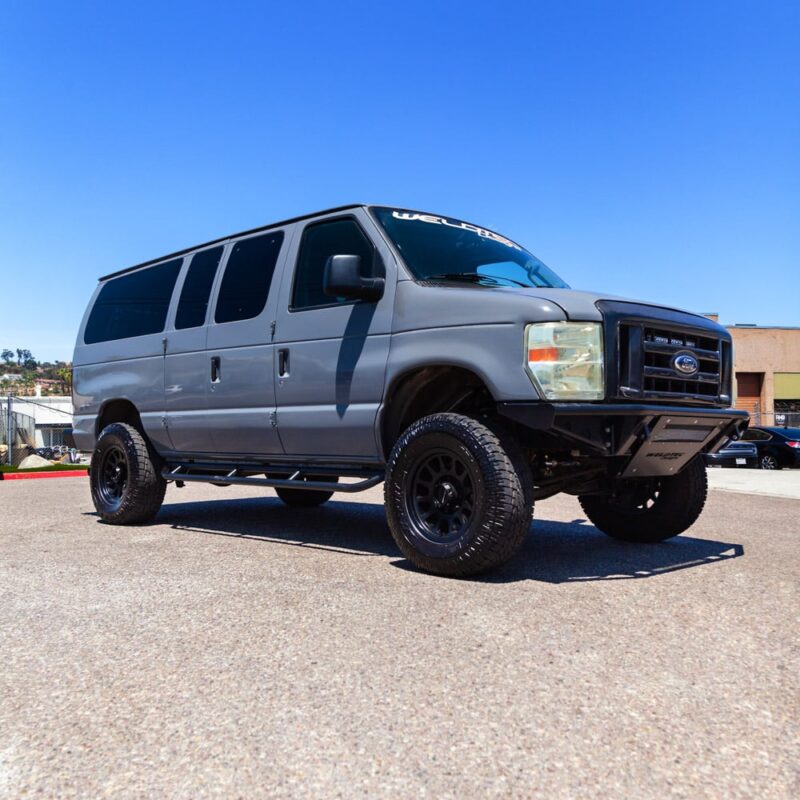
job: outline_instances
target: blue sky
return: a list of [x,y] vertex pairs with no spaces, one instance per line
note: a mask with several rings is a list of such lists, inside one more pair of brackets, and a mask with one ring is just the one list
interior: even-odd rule
[[164,3],[6,2],[0,8],[0,347],[28,347],[40,358],[69,358],[79,320],[98,275],[186,246],[285,217],[347,202],[381,202],[430,210],[493,227],[522,243],[575,286],[722,314],[723,321],[800,326],[800,4],[771,2],[508,2]]

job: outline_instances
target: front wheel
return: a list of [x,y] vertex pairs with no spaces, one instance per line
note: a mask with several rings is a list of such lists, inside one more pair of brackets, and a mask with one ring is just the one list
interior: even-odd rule
[[707,474],[702,458],[698,457],[693,460],[677,475],[658,478],[649,478],[618,480],[612,491],[601,495],[581,495],[578,499],[589,520],[602,532],[614,538],[631,542],[653,543],[674,537],[688,529],[698,518],[704,506],[707,495]]
[[141,524],[153,519],[161,506],[165,495],[166,483],[158,468],[158,458],[152,451],[143,435],[133,426],[122,423],[114,423],[105,427],[99,438],[91,460],[90,481],[92,500],[99,515],[104,521],[114,524]]
[[451,413],[429,415],[412,424],[402,435],[392,450],[386,471],[385,502],[390,530],[402,554],[420,568],[436,574],[462,577],[486,571],[508,560],[521,546],[527,533],[531,516],[532,492],[524,485],[528,472],[520,474],[498,435],[477,420]]
[[771,454],[767,453],[762,456],[760,460],[760,465],[761,469],[768,470],[774,470],[779,469],[779,465],[777,460],[775,456]]

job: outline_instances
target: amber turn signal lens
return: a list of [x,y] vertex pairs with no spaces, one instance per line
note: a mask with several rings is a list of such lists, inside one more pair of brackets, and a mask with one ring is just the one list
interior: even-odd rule
[[554,347],[542,347],[544,348],[530,349],[528,358],[529,362],[543,362],[558,361],[558,348]]

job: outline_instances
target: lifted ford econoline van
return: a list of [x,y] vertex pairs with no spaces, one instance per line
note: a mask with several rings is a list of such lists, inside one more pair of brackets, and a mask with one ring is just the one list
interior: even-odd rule
[[608,536],[635,542],[657,542],[686,531],[702,511],[707,488],[703,457],[746,428],[747,414],[731,409],[732,353],[728,331],[708,319],[684,311],[571,290],[559,276],[515,242],[489,229],[443,216],[387,207],[352,205],[284,221],[191,248],[101,278],[81,323],[74,355],[74,438],[80,449],[92,450],[91,493],[100,517],[114,524],[144,523],[156,516],[169,482],[179,487],[190,481],[272,487],[286,504],[300,508],[324,503],[335,492],[355,492],[383,482],[389,527],[402,553],[419,567],[438,574],[464,576],[496,567],[517,551],[527,534],[535,501],[562,492],[577,495],[589,519]]

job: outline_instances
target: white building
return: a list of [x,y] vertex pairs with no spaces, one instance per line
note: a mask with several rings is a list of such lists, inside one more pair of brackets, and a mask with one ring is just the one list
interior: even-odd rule
[[[35,434],[34,447],[47,447],[65,444],[64,437],[65,431],[72,427],[72,401],[70,396],[18,397],[13,396],[11,400],[11,409],[14,415],[22,415],[31,418]],[[0,412],[4,424],[7,418],[8,410],[8,397],[0,397]]]

